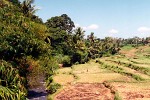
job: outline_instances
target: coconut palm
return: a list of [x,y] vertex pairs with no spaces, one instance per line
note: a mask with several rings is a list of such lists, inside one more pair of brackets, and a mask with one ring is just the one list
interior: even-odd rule
[[34,0],[24,0],[22,4],[22,9],[24,14],[28,16],[31,14],[34,14],[37,10],[36,8],[35,10],[35,5],[31,5],[34,3]]

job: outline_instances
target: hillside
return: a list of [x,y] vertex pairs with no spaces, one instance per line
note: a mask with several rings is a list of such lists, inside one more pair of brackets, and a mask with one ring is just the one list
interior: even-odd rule
[[[93,60],[85,64],[77,65],[75,65],[70,68],[65,68],[59,69],[54,77],[54,81],[60,83],[63,87],[54,96],[55,100],[59,100],[66,99],[64,100],[73,99],[79,99],[92,100],[96,99],[103,100],[109,100],[107,99],[114,100],[136,100],[149,100],[150,98],[150,69],[149,64],[150,60],[148,56],[150,48],[149,46],[141,46],[137,48],[124,49],[129,47],[123,47],[121,50],[119,55],[116,55],[108,57],[104,57]],[[132,54],[132,55],[136,55],[136,59],[135,56],[128,56]],[[130,51],[134,51],[135,52],[128,52]],[[65,79],[63,78],[61,77],[65,77]],[[99,62],[97,63],[94,62]]]

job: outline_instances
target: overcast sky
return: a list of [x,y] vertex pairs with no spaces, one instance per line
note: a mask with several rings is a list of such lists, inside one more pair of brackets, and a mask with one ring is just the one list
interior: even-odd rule
[[150,0],[35,0],[35,4],[40,10],[35,14],[37,15],[41,18],[42,18],[44,22],[48,19],[54,16],[58,16],[62,14],[67,14],[74,22],[76,26],[79,26],[86,30],[86,35],[90,34],[90,32],[94,32],[97,37],[102,38],[107,37],[105,36],[120,37],[125,38],[137,36],[142,37],[150,36]]

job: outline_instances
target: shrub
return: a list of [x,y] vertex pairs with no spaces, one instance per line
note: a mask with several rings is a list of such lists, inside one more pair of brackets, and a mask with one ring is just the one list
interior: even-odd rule
[[27,77],[29,87],[35,87],[41,84],[39,82],[40,78],[41,78],[45,76],[44,67],[43,69],[39,63],[39,61],[34,59],[31,57],[27,57],[26,62],[28,65],[29,66],[27,70],[28,70]]
[[68,56],[64,56],[62,62],[64,66],[69,66],[71,63],[71,58]]
[[58,70],[59,66],[59,65],[56,58],[52,57],[50,56],[52,55],[42,55],[44,56],[40,56],[39,61],[41,62],[39,62],[42,67],[43,67],[45,76],[46,76],[46,80],[47,79],[53,75],[53,73],[54,75],[57,68]]
[[115,95],[114,100],[122,100],[122,98],[120,97],[118,92],[115,92]]
[[46,86],[48,87],[53,81],[53,80],[52,76],[48,78],[46,82]]
[[67,66],[65,67],[70,66],[71,66],[71,60],[70,56],[59,54],[54,57],[56,60],[58,64],[63,64],[63,66]]
[[52,83],[47,87],[47,91],[51,94],[55,93],[61,86],[60,84],[56,83]]
[[88,53],[86,52],[80,51],[78,51],[74,53],[72,59],[72,63],[74,63],[79,62],[80,64],[84,63],[88,61]]

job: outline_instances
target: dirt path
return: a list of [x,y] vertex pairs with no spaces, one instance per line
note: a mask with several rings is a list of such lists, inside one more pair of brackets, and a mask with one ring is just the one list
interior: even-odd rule
[[120,53],[125,55],[127,57],[132,58],[136,56],[136,54],[135,53],[139,50],[137,49],[133,49],[128,51],[122,51],[124,50],[120,51]]
[[28,94],[28,99],[31,100],[47,100],[47,96],[48,94],[45,89],[45,87],[44,76],[42,76],[40,77],[38,83],[39,81],[39,85],[36,87],[29,89]]

